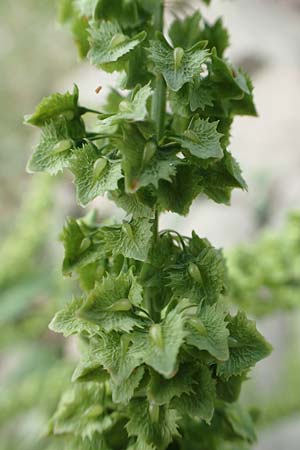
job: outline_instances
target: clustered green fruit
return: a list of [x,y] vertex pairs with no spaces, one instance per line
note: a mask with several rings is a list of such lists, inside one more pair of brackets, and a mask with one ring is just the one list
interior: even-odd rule
[[[218,203],[229,204],[232,189],[247,188],[238,164],[228,149],[231,125],[235,115],[256,115],[249,76],[231,65],[223,55],[228,43],[228,34],[220,19],[213,24],[207,23],[198,12],[184,19],[176,18],[168,31],[168,39],[163,33],[163,5],[160,0],[61,0],[61,20],[70,24],[81,54],[103,71],[120,73],[119,88],[110,94],[102,111],[90,110],[78,104],[78,87],[71,93],[54,95],[44,99],[27,122],[42,128],[42,137],[28,164],[29,170],[56,173],[66,168],[73,172],[78,204],[86,205],[98,196],[106,194],[127,213],[123,222],[100,224],[92,214],[80,219],[69,218],[61,236],[65,250],[63,273],[78,278],[82,292],[55,315],[50,325],[53,331],[80,337],[82,357],[73,374],[74,385],[64,394],[50,425],[53,434],[66,436],[66,448],[107,450],[222,449],[236,446],[245,448],[256,440],[251,414],[241,409],[237,402],[241,386],[251,367],[271,352],[269,345],[244,313],[231,314],[221,300],[228,289],[227,269],[222,252],[194,233],[188,238],[174,231],[159,229],[159,214],[167,210],[186,216],[192,203],[201,193]],[[86,114],[97,114],[95,130],[86,130]]]

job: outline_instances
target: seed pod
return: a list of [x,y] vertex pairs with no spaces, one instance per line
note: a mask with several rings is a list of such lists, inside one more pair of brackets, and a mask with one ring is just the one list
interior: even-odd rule
[[143,156],[143,160],[144,164],[147,164],[153,157],[157,150],[157,147],[155,143],[151,141],[147,142],[144,148]]
[[93,172],[94,178],[99,178],[102,174],[106,167],[108,162],[107,160],[103,158],[100,158],[96,160],[93,167]]
[[152,340],[158,347],[163,348],[164,344],[163,339],[161,325],[159,324],[155,324],[151,326],[150,331],[150,336]]
[[121,44],[127,40],[127,38],[124,34],[120,33],[116,33],[112,38],[110,42],[110,47],[115,47]]
[[130,301],[127,299],[120,299],[120,300],[116,302],[107,308],[107,310],[117,312],[128,311],[132,309],[132,305]]
[[159,417],[160,409],[159,405],[156,404],[152,402],[150,402],[149,405],[149,413],[152,423],[158,423],[159,421]]
[[85,411],[84,416],[87,417],[93,418],[94,417],[98,417],[98,416],[103,414],[104,410],[104,409],[101,405],[97,404],[90,407]]
[[63,115],[67,121],[70,121],[74,119],[75,115],[74,111],[70,110],[68,110],[64,112]]
[[202,278],[201,273],[198,266],[194,263],[190,263],[188,267],[188,271],[191,278],[198,283],[202,284],[203,282]]
[[124,223],[122,226],[122,230],[126,236],[130,239],[134,239],[134,237],[131,225],[128,223]]
[[174,57],[175,69],[178,69],[180,66],[184,55],[184,51],[183,48],[179,47],[176,47],[174,50],[173,55]]
[[193,131],[193,130],[190,129],[186,130],[184,134],[185,134],[185,138],[186,137],[193,142],[198,143],[199,141],[198,135]]
[[235,348],[239,346],[238,341],[234,338],[230,336],[228,338],[228,344],[230,348]]
[[132,108],[131,103],[126,100],[124,100],[120,102],[119,107],[119,111],[124,113],[131,112],[132,112]]
[[205,336],[207,335],[207,331],[203,323],[200,318],[193,317],[195,318],[191,318],[189,322],[192,327],[197,330],[197,331],[200,335]]
[[71,149],[73,145],[72,141],[68,139],[64,140],[62,140],[55,144],[52,150],[55,153],[61,153]]
[[121,337],[121,352],[123,357],[125,357],[126,354],[130,343],[130,335],[128,334],[123,334]]
[[90,247],[91,243],[91,239],[87,237],[85,237],[82,241],[80,247],[79,252],[82,253],[84,252]]

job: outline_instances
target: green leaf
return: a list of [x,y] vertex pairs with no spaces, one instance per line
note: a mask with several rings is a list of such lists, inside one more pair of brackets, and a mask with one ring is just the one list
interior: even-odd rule
[[128,227],[124,226],[125,227],[109,228],[107,227],[104,231],[104,244],[107,251],[112,251],[113,255],[121,254],[126,257],[135,259],[141,261],[146,261],[150,249],[152,236],[152,222],[144,218],[139,219],[134,219],[128,224],[131,232],[128,231]]
[[176,173],[176,166],[180,164],[180,160],[173,156],[165,156],[162,152],[153,157],[149,163],[143,168],[141,174],[138,179],[137,182],[138,189],[142,187],[146,187],[152,184],[157,190],[159,187],[159,180],[165,180],[171,182]]
[[80,15],[88,17],[93,17],[94,12],[97,4],[99,1],[100,0],[75,0],[75,4],[80,14]]
[[112,139],[118,149],[122,155],[122,168],[125,175],[125,189],[126,193],[135,193],[138,187],[138,179],[141,172],[143,161],[144,149],[146,144],[146,140],[136,126],[128,124],[122,128],[122,134],[121,138]]
[[93,229],[86,229],[80,225],[82,225],[82,221],[73,218],[69,218],[66,225],[63,230],[61,237],[64,245],[65,253],[62,270],[65,275],[69,274],[73,271],[78,268],[99,260],[105,257],[105,250],[101,245],[95,244],[91,238],[93,233]]
[[159,448],[165,449],[174,437],[180,437],[177,428],[177,424],[179,417],[175,410],[171,410],[164,406],[159,407],[159,416],[157,422],[152,419],[149,409],[151,408],[147,400],[140,398],[142,399],[135,399],[131,400],[129,409],[130,419],[126,426],[127,431],[129,436],[137,436],[142,446],[137,448],[143,448],[143,445],[149,446],[153,445]]
[[216,94],[222,96],[222,98],[239,99],[243,98],[244,94],[250,94],[250,93],[246,78],[244,77],[243,73],[230,66],[226,61],[218,56],[215,49],[212,54],[210,71],[210,81],[214,83],[214,87]]
[[218,122],[210,122],[200,118],[193,120],[189,128],[184,133],[183,137],[177,137],[173,138],[175,142],[179,143],[183,149],[187,150],[194,156],[200,159],[208,159],[210,158],[219,159],[223,157],[223,152],[220,141],[222,134],[217,131]]
[[50,423],[52,432],[59,435],[68,434],[75,436],[91,439],[95,433],[102,433],[111,429],[117,421],[119,416],[116,412],[112,414],[105,410],[105,406],[103,400],[105,393],[104,387],[96,383],[75,384],[72,389],[64,393],[57,410],[52,418]]
[[270,345],[259,332],[258,332],[254,321],[247,319],[246,315],[242,312],[240,312],[234,317],[230,317],[228,327],[230,334],[230,339],[229,343],[230,357],[226,362],[217,364],[217,374],[225,379],[235,376],[240,375],[252,367],[258,362],[266,357],[270,354],[272,349]]
[[91,335],[95,334],[100,329],[97,325],[84,319],[79,316],[79,311],[83,304],[83,299],[77,299],[75,298],[61,310],[58,312],[56,314],[49,325],[49,329],[57,333],[62,333],[66,337],[84,332],[86,332]]
[[169,404],[173,398],[177,397],[181,397],[182,394],[191,394],[193,391],[193,386],[196,381],[192,378],[193,372],[188,365],[184,364],[185,365],[180,366],[179,370],[173,378],[166,379],[155,372],[151,372],[151,378],[150,382],[148,386],[148,397],[150,401],[158,405]]
[[115,202],[117,206],[125,210],[127,213],[132,215],[134,219],[143,218],[154,219],[154,212],[152,208],[142,202],[143,198],[140,193],[130,194],[123,193],[122,191],[114,191],[109,194],[109,198],[110,198]]
[[134,92],[132,99],[125,99],[120,102],[118,112],[103,120],[100,122],[105,126],[110,126],[123,121],[131,121],[135,122],[140,121],[144,121],[148,115],[147,104],[148,99],[150,98],[153,92],[148,83],[147,85],[140,88]]
[[[74,173],[77,197],[78,204],[85,206],[99,195],[104,195],[106,192],[115,190],[118,186],[118,181],[122,178],[121,165],[119,162],[111,162],[101,156],[101,151],[91,143],[85,145],[77,151],[75,157],[71,160],[70,169]],[[100,161],[103,162],[103,170],[97,170]]]
[[120,334],[113,331],[113,332],[100,335],[91,339],[88,350],[83,356],[73,375],[73,380],[76,380],[84,374],[94,373],[97,368],[106,370],[109,374],[113,383],[118,384],[124,383],[133,373],[134,369],[141,365],[142,361],[141,357],[132,350],[131,339],[131,335],[127,334]]
[[211,49],[215,47],[219,56],[222,57],[224,52],[229,46],[229,35],[227,29],[224,27],[222,18],[218,18],[215,23],[211,24],[205,22],[205,27],[201,34],[200,39],[208,41],[208,47]]
[[99,329],[109,333],[111,330],[129,332],[136,326],[140,326],[141,322],[139,317],[134,315],[132,307],[141,305],[142,299],[142,288],[138,284],[132,273],[122,273],[117,277],[108,275],[99,283],[95,287],[90,293],[79,312],[79,317],[89,321],[97,325]]
[[247,374],[245,373],[241,376],[235,376],[231,377],[227,380],[218,379],[216,389],[217,387],[217,394],[220,399],[227,402],[232,403],[237,401],[240,395],[242,384],[246,379],[247,381]]
[[72,94],[68,92],[64,94],[57,93],[43,99],[41,103],[37,106],[35,112],[30,116],[26,118],[26,122],[33,125],[40,127],[44,125],[48,122],[55,119],[62,117],[68,121],[72,120],[77,116],[79,116],[78,98],[79,94],[78,88],[75,84]]
[[188,50],[184,50],[180,47],[174,49],[169,45],[164,37],[161,33],[158,33],[155,40],[150,41],[149,56],[150,60],[154,63],[155,72],[163,75],[169,88],[176,92],[181,89],[184,84],[191,81],[195,75],[200,73],[202,64],[205,62],[209,54],[207,50],[204,49],[204,42],[199,42]]
[[181,415],[189,415],[194,420],[204,420],[209,423],[213,416],[215,399],[216,395],[215,390],[215,383],[209,370],[206,366],[199,366],[195,372],[195,383],[193,386],[193,391],[190,395],[184,394],[179,398],[173,400],[172,404],[178,411]]
[[187,343],[196,347],[200,350],[205,350],[207,351],[218,360],[224,361],[229,358],[228,341],[229,332],[225,320],[226,313],[223,307],[215,303],[213,306],[202,306],[196,317],[202,322],[200,322],[203,326],[203,330],[197,328],[197,322],[192,321],[187,323],[188,330],[187,339]]
[[71,139],[66,120],[63,117],[55,121],[51,121],[44,126],[42,130],[42,134],[40,142],[28,162],[27,169],[30,172],[46,172],[52,175],[54,175],[61,171],[65,168],[69,166],[75,145],[74,141]]
[[[221,293],[224,292],[226,285],[226,267],[224,258],[221,251],[212,247],[208,242],[191,255],[183,257],[180,255],[177,261],[172,262],[167,273],[168,284],[176,297],[187,297],[198,303],[204,300],[208,303],[213,303],[217,301]],[[196,233],[193,237],[196,238]]]
[[74,9],[73,0],[59,0],[58,5],[58,19],[59,23],[64,24],[68,22],[72,18],[74,13]]
[[193,81],[190,85],[189,98],[190,107],[192,112],[194,112],[198,109],[203,110],[208,106],[213,108],[214,103],[214,99],[213,84],[209,81],[203,80],[199,77],[195,77]]
[[140,441],[142,440],[137,439],[137,441],[133,444],[128,447],[127,446],[127,450],[156,450],[156,447],[150,444],[149,446],[147,443],[143,442]]
[[247,188],[247,184],[242,175],[242,173],[239,164],[231,154],[231,153],[226,151],[224,160],[225,166],[228,172],[233,178],[236,182],[237,183],[237,187],[239,187],[246,190]]
[[194,199],[203,191],[203,187],[201,185],[201,178],[193,166],[184,165],[180,165],[177,167],[176,176],[172,182],[168,182],[164,180],[160,181],[158,196],[159,207],[163,210],[172,211],[182,215],[187,215],[190,207]]
[[90,43],[91,47],[88,56],[92,64],[102,68],[104,70],[112,71],[115,70],[122,70],[124,67],[124,56],[126,62],[126,55],[143,42],[146,37],[146,32],[142,32],[130,38],[129,36],[123,34],[121,29],[116,22],[102,21],[100,22],[96,22],[92,24],[89,30],[90,36]]
[[118,382],[111,381],[112,396],[113,402],[118,403],[123,403],[127,404],[130,401],[134,394],[134,392],[138,387],[143,377],[144,373],[144,366],[139,366],[141,367],[136,368],[133,372],[128,379],[120,383]]
[[243,408],[239,405],[235,403],[236,404],[228,404],[224,405],[224,412],[226,420],[229,424],[231,426],[232,430],[236,436],[250,443],[255,443],[257,439],[256,435],[253,421],[249,413]]
[[173,309],[161,323],[152,325],[147,333],[141,333],[137,331],[133,335],[133,351],[142,358],[144,362],[162,375],[167,378],[174,376],[177,364],[177,357],[185,336],[183,315],[176,309]]
[[89,23],[86,17],[82,17],[75,15],[73,20],[71,24],[71,29],[72,33],[78,52],[80,58],[82,59],[86,58],[90,48],[89,42],[89,38],[88,27]]
[[190,48],[198,42],[202,40],[201,35],[200,25],[201,15],[199,11],[196,11],[192,16],[188,16],[183,19],[176,18],[172,24],[169,31],[169,35],[171,39],[172,43],[174,47]]
[[[101,19],[110,20],[113,22],[118,22],[122,28],[126,28],[133,29],[141,25],[142,21],[148,18],[148,15],[145,14],[145,9],[144,4],[141,12],[140,4],[145,2],[142,0],[131,0],[127,1],[119,0],[98,0],[98,2],[95,14],[95,19]],[[148,5],[154,0],[147,0]]]

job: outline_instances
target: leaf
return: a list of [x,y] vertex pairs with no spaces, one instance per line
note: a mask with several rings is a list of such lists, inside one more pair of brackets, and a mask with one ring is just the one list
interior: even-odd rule
[[[92,64],[102,68],[104,70],[110,71],[123,69],[124,62],[124,57],[130,52],[144,41],[146,37],[146,32],[142,32],[130,38],[130,37],[123,34],[121,29],[117,23],[102,20],[104,21],[93,23],[89,29],[91,50],[90,50],[88,56]],[[121,65],[117,64],[121,61]]]
[[226,285],[226,264],[221,250],[216,249],[211,246],[209,246],[201,252],[197,259],[197,262],[201,271],[201,275],[203,280],[203,284],[205,295],[207,299],[210,303],[216,302],[218,300],[221,293],[224,292]]
[[126,211],[127,213],[132,215],[134,219],[140,218],[144,218],[153,219],[154,217],[154,212],[152,208],[142,202],[143,198],[140,193],[130,194],[123,193],[122,191],[114,191],[109,194],[109,196],[116,204],[119,207]]
[[150,382],[148,386],[148,397],[150,401],[158,405],[169,404],[174,397],[179,398],[183,394],[191,394],[193,391],[193,386],[195,381],[192,377],[193,372],[190,367],[185,364],[180,366],[179,370],[173,378],[166,379],[153,371],[151,373],[151,378]]
[[224,52],[229,46],[229,34],[226,28],[224,27],[222,18],[219,18],[212,24],[205,22],[205,26],[203,31],[202,31],[200,39],[208,41],[208,48],[212,49],[215,47],[217,51],[218,57],[222,57]]
[[75,0],[75,4],[81,16],[92,17],[94,13],[96,6],[99,1],[100,0]]
[[[166,448],[173,439],[175,437],[180,437],[177,428],[177,421],[180,419],[175,410],[171,410],[164,406],[159,407],[159,418],[157,422],[152,419],[149,410],[149,403],[144,398],[130,400],[129,411],[130,419],[126,426],[127,431],[129,436],[137,436],[139,442],[143,445],[149,446],[153,445],[159,448]],[[137,448],[143,448],[141,445]]]
[[88,350],[83,356],[73,374],[73,380],[76,380],[84,374],[94,373],[97,368],[106,370],[109,374],[113,383],[118,384],[124,383],[132,374],[135,369],[142,364],[142,360],[140,356],[135,353],[132,349],[131,340],[131,335],[127,334],[120,334],[113,331],[113,332],[94,337],[90,342]]
[[199,173],[202,177],[203,190],[206,195],[218,203],[230,204],[231,192],[235,188],[247,189],[247,184],[242,176],[240,168],[237,162],[229,152],[225,151],[223,159],[217,162],[207,170],[200,168]]
[[243,312],[239,312],[235,317],[230,317],[228,327],[230,334],[230,358],[225,362],[217,364],[217,375],[225,379],[225,380],[233,376],[240,375],[252,367],[258,362],[266,357],[270,354],[272,349],[270,345],[259,332],[258,332],[254,321],[249,320]]
[[245,373],[241,376],[235,376],[231,377],[227,380],[218,379],[216,389],[217,387],[217,394],[220,399],[226,402],[232,403],[237,401],[240,395],[242,384],[246,379],[247,381],[247,374]]
[[71,29],[72,33],[78,52],[80,58],[82,59],[86,58],[90,48],[89,42],[89,38],[88,27],[89,23],[86,17],[81,17],[76,14],[73,19],[71,25]]
[[102,433],[111,429],[118,419],[118,414],[115,412],[111,414],[104,409],[103,400],[105,394],[104,387],[96,383],[75,384],[72,389],[65,392],[58,406],[58,408],[51,420],[51,428],[54,434],[60,435],[68,433],[74,436],[91,439],[95,433]]
[[133,444],[128,447],[127,446],[127,450],[156,450],[156,448],[152,445],[148,445],[147,443],[143,442],[140,441],[142,440],[137,439],[137,441]]
[[195,75],[200,73],[202,64],[205,62],[209,54],[207,50],[204,49],[204,42],[199,42],[188,50],[184,50],[180,47],[173,49],[167,42],[161,33],[157,33],[156,40],[150,41],[149,56],[150,60],[154,63],[155,72],[163,75],[168,86],[172,90],[178,92],[184,84],[191,81]]
[[206,366],[198,366],[196,373],[195,383],[193,386],[193,391],[190,395],[184,394],[178,399],[173,400],[172,404],[178,411],[181,415],[189,415],[194,420],[204,420],[209,423],[213,417],[216,392],[215,394],[215,383],[209,370]]
[[192,16],[188,16],[183,19],[176,18],[172,24],[169,31],[169,35],[171,39],[173,46],[176,47],[189,48],[194,45],[198,42],[202,40],[201,36],[201,32],[200,25],[201,15],[199,11],[196,11]]
[[207,106],[212,107],[214,106],[214,97],[213,84],[209,80],[201,79],[200,77],[196,77],[190,85],[189,100],[191,111],[194,112],[198,109],[204,111]]
[[246,410],[236,403],[232,404],[228,404],[224,405],[224,411],[226,419],[232,428],[232,430],[236,436],[250,443],[255,443],[257,439],[256,435],[253,421],[250,415]]
[[[103,19],[110,20],[114,22],[118,22],[122,28],[126,28],[133,29],[139,26],[141,27],[142,21],[148,18],[149,16],[145,14],[145,5],[141,5],[143,6],[142,12],[139,4],[144,3],[144,0],[132,0],[128,1],[118,0],[98,0],[98,2],[95,14],[95,19]],[[153,0],[147,0],[148,5]]]
[[199,318],[203,327],[203,332],[199,331],[196,326],[191,323],[187,322],[188,331],[187,338],[187,343],[196,347],[200,350],[206,350],[217,359],[223,361],[229,359],[228,340],[229,333],[225,319],[226,313],[223,307],[215,303],[213,306],[202,306],[196,317]]
[[121,254],[126,257],[135,259],[141,261],[146,261],[151,244],[152,234],[152,222],[145,218],[133,219],[128,225],[129,225],[131,232],[129,233],[125,227],[111,228],[104,229],[104,244],[107,251],[112,251],[113,255]]
[[88,334],[92,335],[99,331],[99,327],[93,323],[78,316],[83,303],[83,299],[77,299],[75,298],[61,310],[58,312],[56,314],[49,325],[49,329],[57,333],[62,333],[66,337],[76,334],[79,334],[83,332],[87,332]]
[[231,154],[231,153],[226,151],[225,154],[224,163],[225,161],[225,166],[229,173],[234,179],[237,183],[237,187],[239,187],[246,190],[247,188],[247,184],[242,175],[242,173],[239,164]]
[[64,245],[65,253],[62,269],[65,275],[72,273],[76,269],[102,259],[105,255],[105,249],[100,245],[94,243],[90,236],[91,236],[94,230],[92,229],[87,229],[86,233],[83,232],[83,229],[80,225],[82,222],[70,217],[65,226],[61,235],[61,239]]
[[[176,309],[171,311],[161,323],[152,325],[147,333],[139,333],[138,331],[133,334],[133,351],[142,358],[144,362],[162,375],[167,378],[174,376],[174,372],[176,369],[178,352],[183,343],[185,335],[184,326],[184,320],[182,314]],[[161,335],[158,338],[154,336],[157,332]]]
[[160,181],[158,196],[159,207],[163,210],[172,211],[182,215],[187,215],[190,207],[194,199],[203,191],[203,187],[201,185],[201,176],[198,175],[196,170],[192,166],[186,165],[179,165],[177,168],[176,174],[171,183],[164,180]]
[[139,130],[136,126],[127,124],[127,125],[122,127],[122,137],[114,139],[116,146],[122,155],[122,167],[125,177],[125,189],[126,193],[135,193],[138,187],[137,181],[140,175],[142,167],[143,161],[144,150],[146,143],[145,139]]
[[[122,178],[121,165],[119,162],[112,162],[101,157],[101,152],[92,144],[90,143],[85,145],[79,150],[76,153],[70,164],[70,168],[76,177],[74,181],[76,186],[77,200],[79,204],[84,206],[86,205],[100,195],[104,195],[106,192],[115,190],[118,186],[118,181]],[[103,161],[104,165],[104,169],[99,173],[97,173],[96,161]]]
[[193,121],[189,127],[184,133],[183,137],[177,137],[173,138],[175,142],[179,143],[183,149],[187,150],[194,156],[200,159],[207,159],[212,158],[219,159],[223,157],[223,151],[220,142],[222,134],[217,131],[218,122],[210,122],[207,120],[199,118]]
[[112,396],[113,402],[118,403],[123,403],[127,404],[130,401],[134,394],[135,389],[139,386],[144,374],[144,366],[139,366],[141,367],[136,368],[133,372],[128,379],[120,383],[118,382],[111,381]]
[[69,121],[73,119],[79,115],[78,99],[79,93],[78,88],[75,84],[72,94],[68,92],[64,94],[57,93],[43,99],[41,103],[37,106],[35,112],[30,116],[26,118],[26,122],[33,125],[40,127],[44,125],[48,122],[55,119],[62,117],[66,120]]
[[[176,297],[187,297],[198,303],[204,300],[208,303],[214,303],[218,300],[221,293],[224,292],[226,285],[226,267],[224,258],[221,251],[213,247],[208,242],[191,255],[179,256],[177,261],[172,262],[167,270],[167,283]],[[197,236],[194,233],[194,238]]]
[[164,156],[163,153],[159,153],[151,159],[151,160],[143,169],[137,181],[137,185],[138,189],[142,187],[146,187],[152,184],[157,190],[159,187],[159,180],[165,180],[171,182],[176,173],[176,166],[181,163],[179,159],[171,156]]
[[148,115],[147,104],[148,99],[150,98],[153,92],[148,83],[147,85],[140,88],[133,93],[133,98],[129,100],[125,99],[120,102],[118,112],[101,121],[104,126],[110,126],[123,121],[131,121],[135,122],[140,121],[144,121]]
[[247,84],[247,81],[242,72],[239,71],[232,67],[223,59],[217,56],[216,50],[213,50],[211,59],[210,78],[209,76],[210,81],[214,83],[214,87],[216,94],[222,96],[223,99],[227,98],[232,99],[239,99],[243,98],[244,94],[250,94],[249,88]]
[[137,281],[131,273],[122,273],[117,277],[108,275],[103,279],[101,283],[97,283],[95,287],[88,296],[86,301],[82,306],[79,312],[79,317],[89,321],[97,325],[99,330],[103,330],[108,333],[113,330],[129,332],[136,326],[141,324],[140,318],[134,315],[132,310],[133,306],[139,306],[142,301],[142,288],[138,285]]
[[52,175],[54,175],[61,171],[65,168],[69,166],[75,145],[74,141],[71,139],[66,120],[62,118],[55,121],[51,121],[43,127],[42,132],[41,140],[28,162],[27,168],[29,172],[46,172]]

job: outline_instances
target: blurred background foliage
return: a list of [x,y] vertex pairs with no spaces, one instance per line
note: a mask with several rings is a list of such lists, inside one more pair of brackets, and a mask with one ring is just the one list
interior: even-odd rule
[[[54,410],[61,393],[68,385],[77,355],[76,347],[72,339],[66,340],[48,331],[47,325],[57,308],[71,296],[74,286],[71,280],[62,279],[59,268],[63,255],[57,237],[67,214],[80,215],[72,199],[70,181],[60,178],[53,180],[44,175],[33,179],[25,173],[25,165],[35,137],[34,132],[23,126],[23,116],[34,109],[35,104],[43,97],[67,82],[69,88],[79,68],[70,35],[56,24],[56,6],[53,0],[23,0],[19,2],[0,0],[0,64],[1,72],[0,95],[1,104],[0,203],[0,323],[1,327],[0,342],[0,450],[60,450],[60,442],[46,437],[47,421]],[[287,449],[294,449],[289,426],[300,413],[300,371],[299,330],[300,282],[300,213],[293,211],[274,229],[274,210],[280,203],[273,190],[274,179],[271,165],[270,169],[251,171],[253,189],[252,200],[239,211],[241,222],[244,214],[252,223],[251,231],[237,244],[226,247],[231,286],[227,299],[232,308],[242,308],[259,321],[259,325],[274,344],[274,355],[257,369],[243,392],[243,401],[247,406],[258,408],[258,424],[265,449],[277,449],[272,430],[282,423],[287,424],[285,435]],[[245,52],[236,56],[237,61],[255,76],[264,66],[263,59],[248,52],[245,45]],[[298,14],[299,2],[285,0],[284,7],[292,14]],[[81,82],[92,91],[98,75],[90,75]],[[235,242],[235,234],[240,222],[231,222],[231,243]],[[209,216],[210,212],[198,203],[194,210]],[[107,213],[107,205],[97,203],[102,215]],[[175,217],[165,218],[165,223],[177,225]],[[207,229],[218,226],[213,215]],[[261,2],[271,8],[280,1]],[[192,226],[196,219],[196,214],[191,220]],[[215,244],[213,230],[210,236]],[[261,168],[258,160],[256,167]],[[299,419],[296,426],[299,431]]]

